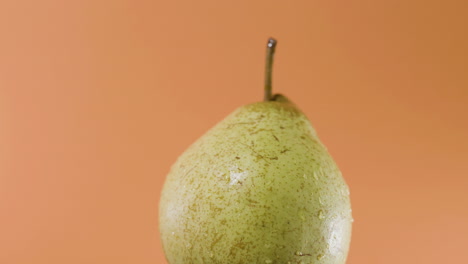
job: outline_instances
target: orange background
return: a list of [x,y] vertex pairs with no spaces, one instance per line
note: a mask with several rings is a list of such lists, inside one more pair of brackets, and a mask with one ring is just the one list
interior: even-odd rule
[[289,95],[309,117],[342,170],[351,190],[355,222],[348,264],[438,263],[468,263],[468,61],[468,1],[363,1],[272,1],[154,1],[111,0],[107,1],[4,1],[0,3],[0,264],[165,263],[157,228],[157,206],[162,184],[171,164],[187,146],[236,107],[262,99],[264,51],[266,39],[272,35],[279,40],[274,72],[274,90]]

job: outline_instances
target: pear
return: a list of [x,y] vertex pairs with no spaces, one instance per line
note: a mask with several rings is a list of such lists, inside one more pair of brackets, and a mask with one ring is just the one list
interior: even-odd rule
[[211,129],[187,149],[173,165],[166,179],[160,201],[159,220],[160,234],[167,260],[171,264],[224,264],[229,263],[238,264],[267,263],[342,264],[346,262],[350,241],[352,221],[349,190],[336,164],[318,137],[309,120],[292,102],[282,95],[271,95],[271,68],[276,41],[270,38],[267,49],[265,101],[246,105],[239,108]]

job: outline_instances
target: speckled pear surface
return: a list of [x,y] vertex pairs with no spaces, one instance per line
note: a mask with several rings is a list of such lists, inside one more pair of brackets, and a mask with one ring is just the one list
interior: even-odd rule
[[283,97],[279,96],[276,101],[260,102],[240,107],[199,139],[183,153],[172,167],[165,183],[160,202],[160,232],[166,257],[170,264],[195,264],[226,263],[241,264],[264,263],[344,264],[346,260],[350,241],[352,219],[348,188],[337,166],[318,137],[305,115]]

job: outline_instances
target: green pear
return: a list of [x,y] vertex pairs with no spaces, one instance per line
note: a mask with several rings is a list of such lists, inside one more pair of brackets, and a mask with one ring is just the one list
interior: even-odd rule
[[186,150],[172,167],[164,185],[160,202],[159,219],[160,233],[167,260],[171,264],[241,264],[264,263],[345,264],[350,241],[352,220],[349,190],[336,164],[318,137],[309,120],[295,105],[282,95],[271,96],[271,70],[275,41],[270,39],[267,51],[266,101],[251,104],[240,107],[210,130]]

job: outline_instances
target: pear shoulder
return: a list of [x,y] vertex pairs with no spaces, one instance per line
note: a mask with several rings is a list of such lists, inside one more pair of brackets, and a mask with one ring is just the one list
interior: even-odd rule
[[[245,105],[240,107],[215,126],[212,130],[223,129],[246,130],[243,132],[248,132],[247,136],[252,140],[257,138],[249,136],[255,135],[255,131],[269,131],[273,134],[275,132],[279,134],[295,134],[299,138],[289,138],[295,140],[305,139],[303,137],[311,137],[318,141],[317,133],[304,113],[293,103],[285,97],[281,95],[275,95],[274,101],[258,102]],[[235,133],[237,137],[239,135]]]

